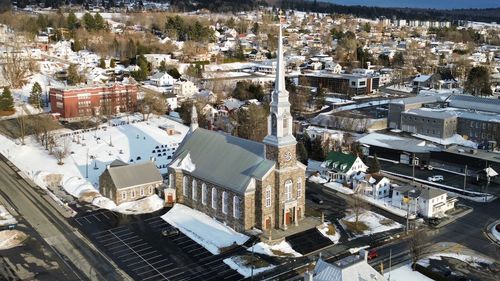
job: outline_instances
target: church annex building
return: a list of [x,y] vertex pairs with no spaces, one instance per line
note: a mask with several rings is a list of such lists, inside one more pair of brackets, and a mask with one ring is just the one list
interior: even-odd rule
[[248,140],[216,132],[198,128],[196,108],[193,106],[191,129],[183,142],[176,152],[169,167],[169,188],[174,190],[175,201],[200,211],[225,223],[238,231],[250,230],[254,227],[266,231],[272,228],[286,229],[291,225],[298,225],[304,216],[305,208],[305,166],[296,159],[296,140],[292,134],[292,118],[290,111],[289,95],[285,88],[285,70],[283,54],[282,33],[280,25],[278,48],[278,66],[268,119],[268,133],[262,143]]

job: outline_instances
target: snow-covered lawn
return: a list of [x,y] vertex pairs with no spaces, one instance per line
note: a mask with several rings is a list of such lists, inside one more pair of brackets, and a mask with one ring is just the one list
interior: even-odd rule
[[391,280],[398,281],[402,280],[413,281],[431,281],[434,279],[431,279],[417,271],[413,271],[409,263],[400,267],[394,269],[389,272],[389,271],[384,272],[384,277],[388,279],[390,275]]
[[485,257],[473,256],[465,254],[453,253],[439,253],[437,254],[433,254],[429,256],[426,258],[419,260],[418,263],[419,264],[426,267],[429,266],[430,259],[437,260],[441,260],[442,257],[447,257],[457,259],[462,261],[470,265],[476,267],[480,267],[479,263],[492,264],[494,261],[490,259]]
[[28,236],[23,232],[16,230],[3,230],[5,231],[0,231],[0,250],[3,250],[12,248],[21,245],[23,241],[27,239]]
[[[248,260],[243,257],[239,256],[234,256],[236,257],[232,257],[224,259],[223,262],[227,264],[230,267],[235,270],[246,278],[250,277],[252,273],[252,265],[248,263],[252,260]],[[259,264],[254,262],[254,265],[253,274],[256,275],[265,271],[275,268],[275,265],[270,264],[266,263],[266,265],[259,265]]]
[[241,245],[247,241],[249,237],[243,234],[237,232],[228,226],[210,217],[205,214],[181,204],[175,204],[173,208],[161,217],[165,221],[179,229],[183,233],[214,254],[219,254],[222,248],[228,247],[236,244]]
[[[339,242],[340,238],[340,234],[338,230],[335,226],[330,223],[325,222],[322,225],[317,227],[320,232],[326,237],[330,239],[334,244],[337,244]],[[330,227],[333,227],[334,231],[335,229],[335,234],[332,235],[328,233]]]
[[349,195],[353,194],[354,192],[352,189],[345,187],[340,183],[336,182],[327,182],[329,183],[325,183],[324,186],[339,192]]
[[164,206],[164,200],[155,194],[135,201],[127,202],[121,204],[117,206],[113,201],[105,197],[101,196],[94,198],[92,204],[99,207],[107,209],[124,214],[142,214],[154,212],[163,208]]
[[394,90],[402,92],[411,93],[413,89],[414,88],[404,85],[399,85],[395,84],[397,85],[392,85],[387,87],[387,89]]
[[[58,165],[55,157],[51,155],[32,137],[26,138],[26,145],[22,145],[5,137],[0,134],[0,152],[8,158],[37,184],[44,188],[62,186],[67,192],[75,197],[89,197],[89,203],[98,195],[99,185],[99,177],[104,171],[107,165],[118,158],[127,163],[133,163],[155,159],[155,164],[163,174],[167,171],[166,167],[170,162],[169,156],[173,153],[188,131],[188,127],[163,117],[151,116],[148,122],[139,121],[140,115],[124,117],[112,121],[112,124],[124,124],[124,125],[109,126],[109,124],[103,124],[99,130],[86,132],[66,130],[58,131],[58,142],[67,144],[70,152],[63,165]],[[176,133],[172,135],[167,134],[166,130],[159,127],[172,127]],[[88,160],[88,178],[86,178],[87,168],[86,170]],[[128,120],[131,124],[126,124]]]
[[[302,256],[301,254],[297,252],[292,248],[290,244],[285,241],[282,241],[282,242],[278,244],[272,245],[266,244],[268,243],[260,242],[258,243],[253,246],[253,252],[258,253],[270,256],[293,257],[298,257]],[[248,247],[247,251],[252,251],[252,247]]]
[[[364,210],[363,212],[359,214],[359,221],[364,223],[367,227],[367,229],[362,231],[362,233],[353,233],[358,237],[386,231],[393,229],[400,228],[403,226],[398,223],[379,214],[369,211]],[[348,229],[344,221],[350,222],[354,223],[356,218],[354,213],[353,213],[343,218],[340,222],[344,229]]]
[[5,226],[15,224],[17,223],[17,221],[7,210],[3,205],[0,205],[0,226]]

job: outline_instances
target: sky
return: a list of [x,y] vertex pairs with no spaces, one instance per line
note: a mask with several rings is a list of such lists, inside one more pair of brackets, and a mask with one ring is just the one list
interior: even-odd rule
[[324,0],[322,1],[330,2],[338,4],[347,5],[362,5],[369,6],[392,7],[405,7],[424,8],[447,9],[472,8],[500,8],[500,0],[417,0],[349,0]]

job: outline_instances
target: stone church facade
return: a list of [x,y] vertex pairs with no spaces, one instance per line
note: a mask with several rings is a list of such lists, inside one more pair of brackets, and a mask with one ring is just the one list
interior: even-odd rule
[[275,84],[270,105],[270,113],[268,117],[268,134],[262,142],[256,142],[198,128],[196,109],[193,105],[191,128],[185,140],[177,150],[169,167],[169,187],[175,191],[175,201],[188,206],[226,223],[238,231],[242,231],[256,228],[266,231],[273,229],[286,229],[290,226],[299,224],[305,213],[305,166],[296,159],[296,141],[292,133],[292,118],[288,96],[285,86],[285,72],[282,41],[282,32],[280,26],[278,48],[278,61]]

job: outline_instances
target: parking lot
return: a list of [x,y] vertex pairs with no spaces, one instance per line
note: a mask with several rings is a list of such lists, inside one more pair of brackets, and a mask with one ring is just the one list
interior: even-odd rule
[[322,235],[315,227],[311,229],[307,230],[287,237],[286,240],[292,247],[295,251],[305,255],[333,244],[331,240]]
[[74,218],[74,224],[85,232],[99,249],[103,251],[135,280],[171,280],[175,281],[186,280],[240,280],[245,279],[238,272],[232,269],[223,262],[227,255],[214,255],[184,234],[180,233],[172,237],[164,237],[160,234],[162,230],[170,225],[158,216],[147,217],[118,215],[108,210],[100,210]]

